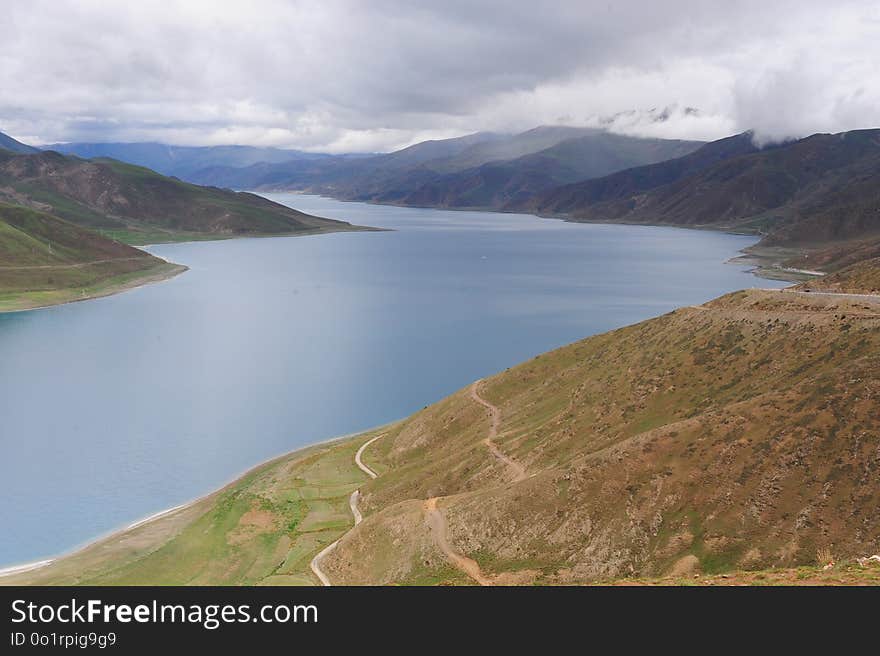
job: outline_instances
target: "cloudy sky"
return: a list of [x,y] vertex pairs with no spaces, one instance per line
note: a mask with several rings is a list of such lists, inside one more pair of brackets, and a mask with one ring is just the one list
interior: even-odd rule
[[766,140],[880,125],[880,4],[876,1],[703,0],[550,2],[454,0],[403,3],[386,0],[249,0],[236,3],[192,0],[107,2],[96,0],[5,0],[0,18],[0,130],[30,143],[65,141],[155,141],[193,145],[242,143],[334,152],[388,150],[428,138],[443,138],[480,130],[515,131],[541,124],[604,125],[618,132],[653,136],[712,139],[750,128]]

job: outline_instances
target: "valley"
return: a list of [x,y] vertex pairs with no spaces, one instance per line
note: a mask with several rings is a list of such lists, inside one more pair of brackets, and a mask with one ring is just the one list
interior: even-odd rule
[[[203,181],[248,180],[255,188],[316,191],[348,200],[416,207],[530,212],[581,223],[668,225],[756,234],[762,239],[745,251],[762,276],[803,283],[793,288],[739,290],[559,347],[476,382],[384,428],[299,450],[268,462],[223,489],[31,569],[5,572],[0,582],[38,584],[432,585],[735,584],[872,584],[879,576],[871,555],[880,549],[876,410],[880,313],[875,185],[880,147],[876,129],[823,135],[757,148],[749,132],[709,143],[628,138],[596,130],[543,127],[513,136],[482,133],[358,159],[244,149],[232,151],[242,167],[198,169],[208,152],[181,152],[194,162],[185,174]],[[236,237],[298,235],[370,229],[292,209],[270,197],[191,184],[113,159],[86,160],[31,149],[12,140],[0,164],[0,236],[0,310],[18,310],[100,296],[176,275],[186,269],[127,245]]]
[[[264,161],[249,164],[233,153],[221,164],[222,153],[209,150],[217,162],[201,169],[195,164],[184,173],[195,182],[239,189],[317,193],[340,199],[416,207],[522,212],[580,222],[613,222],[725,230],[761,236],[761,242],[750,252],[764,276],[798,280],[797,269],[833,271],[880,254],[880,224],[877,217],[876,178],[880,171],[880,141],[877,130],[857,130],[836,134],[816,134],[800,139],[757,144],[752,131],[708,142],[640,138],[615,134],[601,129],[543,125],[517,134],[477,133],[458,138],[421,142],[395,152],[355,157],[271,152]],[[116,144],[111,152],[124,159],[142,157],[135,145]],[[71,144],[66,147],[73,152],[101,152],[97,144]]]

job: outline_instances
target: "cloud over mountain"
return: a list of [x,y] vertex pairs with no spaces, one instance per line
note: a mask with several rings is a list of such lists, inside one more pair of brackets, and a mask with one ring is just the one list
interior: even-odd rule
[[[0,19],[0,82],[7,91],[0,100],[0,129],[19,138],[43,143],[56,141],[153,140],[182,144],[242,143],[334,151],[386,150],[427,138],[447,137],[477,130],[518,130],[544,123],[588,125],[599,117],[619,116],[610,128],[624,133],[683,138],[715,138],[750,127],[767,140],[880,124],[880,9],[874,2],[712,1],[679,0],[663,3],[570,1],[537,8],[533,3],[447,1],[443,3],[259,0],[246,3],[221,3],[192,0],[110,4],[93,0],[36,0],[7,5]],[[678,108],[664,121],[623,120],[620,113],[635,109],[640,117],[667,107]]]

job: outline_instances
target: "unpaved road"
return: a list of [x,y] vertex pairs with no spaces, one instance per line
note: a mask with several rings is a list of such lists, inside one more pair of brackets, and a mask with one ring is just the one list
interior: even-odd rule
[[476,562],[453,549],[448,540],[447,531],[447,525],[442,513],[437,507],[437,497],[427,499],[424,505],[426,520],[436,545],[453,565],[464,572],[480,585],[485,586],[494,585],[491,580],[483,575],[479,566]]
[[332,586],[332,584],[327,576],[320,568],[320,561],[338,545],[339,539],[338,539],[326,547],[315,556],[310,563],[310,567],[312,571],[318,578],[321,582],[323,586]]
[[[333,586],[329,578],[320,568],[320,564],[323,558],[328,554],[333,551],[340,541],[347,533],[320,551],[311,561],[310,566],[311,570],[324,586]],[[378,475],[361,461],[362,456],[366,448],[371,444],[386,434],[383,433],[365,442],[357,451],[355,457],[355,462],[357,466],[374,480]],[[357,489],[350,495],[349,504],[354,520],[354,526],[360,524],[363,518],[358,506],[360,495],[359,489]]]
[[374,479],[379,475],[363,463],[362,456],[366,448],[370,446],[371,444],[385,435],[385,432],[365,442],[358,450],[355,456],[355,462],[357,466],[369,476]]
[[37,265],[9,266],[0,266],[1,270],[37,270],[60,269],[78,269],[100,264],[109,263],[144,260],[153,258],[150,254],[146,253],[144,255],[131,257],[105,259],[79,263],[67,264]]
[[[483,586],[489,586],[494,584],[492,579],[483,574],[477,562],[454,549],[449,541],[447,523],[442,513],[437,507],[438,497],[427,499],[424,507],[426,520],[436,545],[453,565],[462,571],[479,584]],[[501,423],[501,412],[498,407],[479,395],[479,386],[482,381],[477,381],[469,388],[472,399],[487,409],[490,414],[490,425],[487,437],[483,441],[494,458],[506,465],[510,472],[514,481],[520,481],[527,477],[525,468],[519,463],[502,452],[493,440],[498,434]]]
[[354,518],[354,525],[357,526],[363,519],[361,512],[359,511],[358,504],[360,496],[359,490],[355,490],[350,497],[349,503],[352,514]]
[[[452,564],[482,586],[494,585],[492,580],[483,574],[478,564],[472,559],[455,550],[449,542],[447,524],[442,512],[437,506],[438,497],[434,497],[425,501],[424,506],[425,518],[436,545]],[[469,388],[472,399],[487,409],[490,414],[490,425],[487,436],[483,441],[492,456],[507,467],[514,482],[527,478],[526,468],[502,452],[493,440],[498,434],[501,424],[501,412],[499,408],[479,395],[479,384],[483,381],[477,381]],[[310,564],[311,569],[325,587],[332,585],[328,577],[320,568],[321,560],[338,545],[341,538],[326,547],[313,558]],[[362,457],[366,449],[374,442],[385,435],[384,433],[365,442],[357,451],[354,459],[357,466],[371,478],[376,479],[378,474],[363,463]],[[350,497],[350,506],[356,526],[362,521],[362,516],[358,508],[360,494],[359,490],[355,490]]]
[[525,479],[527,475],[524,467],[502,452],[492,439],[497,437],[501,422],[501,412],[499,408],[480,396],[478,389],[479,384],[483,381],[477,381],[471,385],[471,396],[475,401],[488,409],[491,417],[491,421],[488,435],[483,441],[486,445],[493,456],[508,467],[513,477],[513,481],[519,481]]
[[859,294],[842,292],[820,291],[807,291],[784,288],[780,290],[766,290],[789,294],[795,294],[810,297],[836,297],[851,300],[874,302],[880,302],[880,295],[872,294]]
[[[329,578],[320,568],[320,562],[325,556],[334,550],[344,535],[327,546],[314,557],[310,563],[310,568],[324,586],[333,586]],[[350,508],[354,517],[355,527],[362,521],[362,516],[357,506],[360,494],[358,489],[351,494],[349,501]]]

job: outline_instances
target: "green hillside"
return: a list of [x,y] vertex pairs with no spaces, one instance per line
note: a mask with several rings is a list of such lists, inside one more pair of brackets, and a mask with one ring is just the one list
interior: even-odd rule
[[53,152],[21,155],[0,151],[0,199],[48,211],[73,223],[100,230],[113,237],[131,243],[146,243],[194,239],[315,233],[362,229],[348,223],[311,216],[255,195],[198,186],[160,175],[148,169],[114,160],[83,160]]
[[0,203],[0,311],[23,309],[101,296],[149,281],[163,279],[184,271],[185,267],[168,263],[149,254],[47,214],[28,208]]

